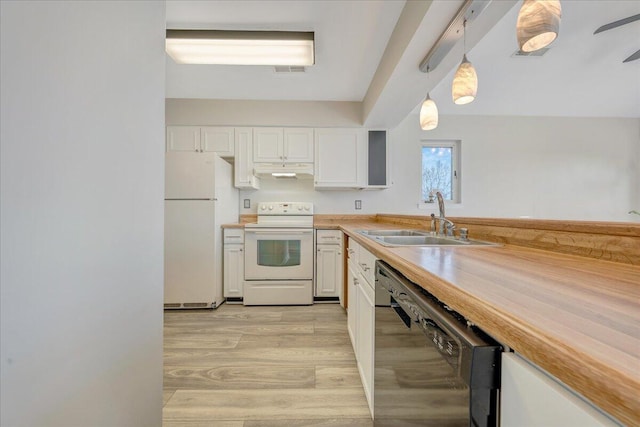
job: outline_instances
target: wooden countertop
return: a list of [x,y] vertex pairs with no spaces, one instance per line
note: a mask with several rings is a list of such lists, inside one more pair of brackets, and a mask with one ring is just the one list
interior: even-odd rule
[[494,247],[384,247],[356,232],[360,229],[385,228],[407,228],[373,221],[345,221],[337,227],[333,224],[316,224],[316,228],[339,228],[356,241],[469,319],[499,341],[525,356],[622,422],[632,425],[640,425],[640,267],[509,245]]

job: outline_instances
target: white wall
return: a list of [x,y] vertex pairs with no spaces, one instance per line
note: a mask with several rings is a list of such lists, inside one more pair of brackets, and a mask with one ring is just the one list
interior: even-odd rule
[[188,99],[166,99],[166,125],[173,125],[273,126],[308,127],[362,127],[362,108],[360,102],[336,101],[280,101],[244,100]]
[[[276,200],[311,201],[315,203],[317,213],[387,213],[428,214],[438,208],[431,204],[420,210],[417,204],[420,197],[420,140],[456,139],[462,141],[462,204],[447,206],[447,214],[454,216],[501,217],[517,218],[523,216],[536,218],[615,221],[639,221],[640,217],[628,215],[628,211],[640,208],[640,174],[639,170],[640,134],[640,119],[604,119],[582,118],[456,116],[441,117],[437,130],[426,132],[419,128],[417,115],[410,115],[389,134],[392,153],[392,171],[394,185],[390,189],[379,191],[315,191],[311,182],[263,181],[261,191],[241,191],[241,199],[248,198],[252,200],[252,209],[243,209],[241,213],[255,212],[255,202]],[[355,199],[362,199],[362,210],[354,210]]]
[[164,71],[164,2],[52,2],[1,1],[1,7],[1,332],[1,426],[157,426],[161,425],[162,387]]

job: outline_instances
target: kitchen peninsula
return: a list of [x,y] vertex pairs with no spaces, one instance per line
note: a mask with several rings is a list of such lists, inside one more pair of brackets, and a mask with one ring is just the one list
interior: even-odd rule
[[[500,341],[543,368],[608,412],[631,425],[639,423],[640,357],[638,351],[640,340],[639,316],[640,312],[640,267],[619,263],[582,258],[510,245],[499,247],[466,248],[432,247],[418,248],[414,247],[384,248],[359,235],[355,230],[382,225],[367,223],[339,227],[351,238],[400,271],[407,277],[465,316]],[[640,227],[628,226],[636,230],[636,253],[640,245]]]

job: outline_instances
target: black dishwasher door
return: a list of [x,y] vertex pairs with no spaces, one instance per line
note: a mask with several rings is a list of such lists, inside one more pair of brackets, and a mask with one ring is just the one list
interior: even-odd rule
[[427,426],[438,427],[493,427],[497,425],[497,400],[498,396],[500,347],[492,342],[481,341],[474,336],[470,342],[458,333],[466,327],[461,317],[456,318],[442,307],[435,315],[430,311],[438,301],[434,299],[426,302],[419,298],[428,299],[418,288],[385,264],[381,262],[376,268],[375,347],[374,394],[374,426],[381,427]]

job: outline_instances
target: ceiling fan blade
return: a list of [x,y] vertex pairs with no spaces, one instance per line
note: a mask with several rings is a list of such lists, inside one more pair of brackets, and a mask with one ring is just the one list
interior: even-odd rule
[[624,60],[623,63],[625,63],[639,59],[640,59],[640,49],[633,54]]
[[627,24],[635,21],[640,20],[640,14],[638,14],[622,19],[618,20],[602,26],[595,30],[594,35],[604,31],[608,30]]

